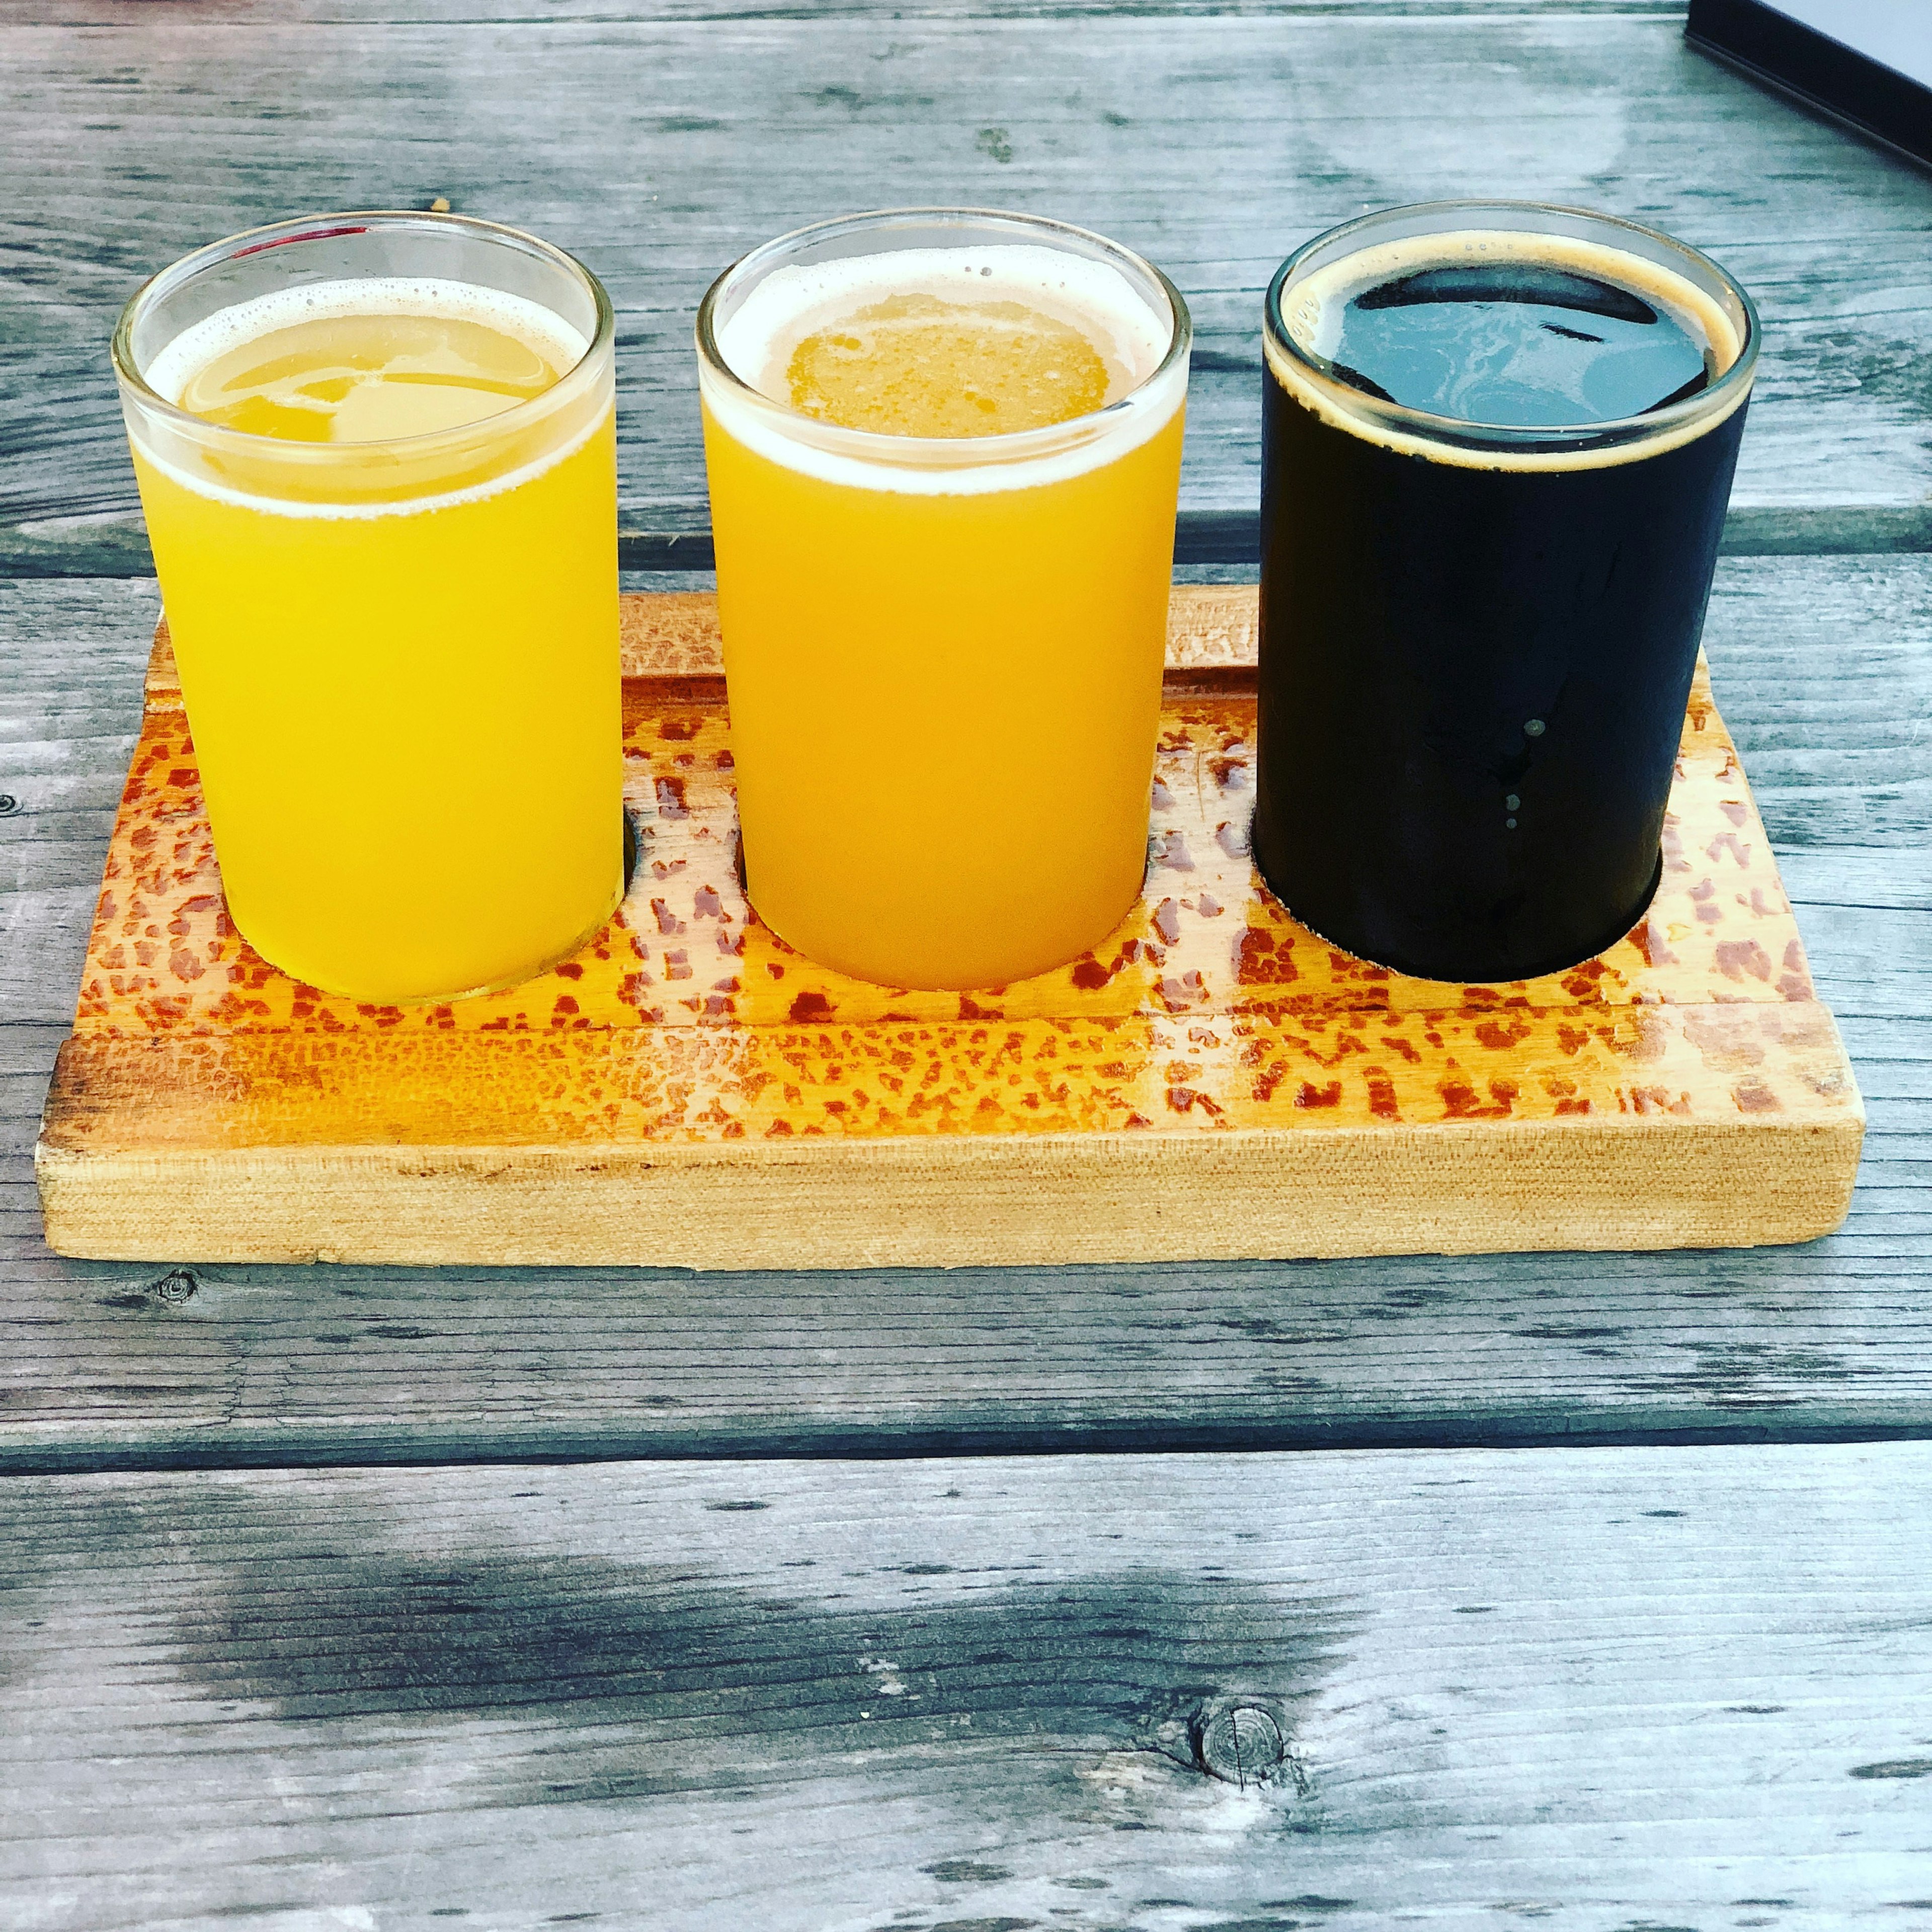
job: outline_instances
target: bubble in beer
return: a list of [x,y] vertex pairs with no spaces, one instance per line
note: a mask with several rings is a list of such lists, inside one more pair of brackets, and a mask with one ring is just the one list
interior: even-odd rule
[[820,419],[880,434],[942,437],[977,436],[1042,428],[1100,410],[1127,386],[1099,343],[1075,323],[1015,299],[959,302],[915,292],[868,303],[807,336],[793,350],[784,374],[792,406]]

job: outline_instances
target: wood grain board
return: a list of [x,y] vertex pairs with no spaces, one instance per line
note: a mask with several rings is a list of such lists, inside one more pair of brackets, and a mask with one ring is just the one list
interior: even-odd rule
[[1844,1218],[1862,1138],[1863,1107],[1829,1012],[1814,998],[1802,944],[1736,754],[1701,676],[1686,720],[1658,897],[1638,929],[1597,962],[1539,981],[1454,988],[1364,966],[1298,926],[1259,886],[1249,858],[1254,592],[1246,588],[1176,590],[1144,898],[1105,947],[1060,972],[979,996],[872,987],[814,966],[760,925],[736,881],[728,738],[712,599],[698,594],[626,600],[627,801],[640,831],[637,876],[617,920],[578,958],[508,993],[418,1008],[359,1006],[292,982],[256,956],[227,921],[170,655],[158,639],[146,713],[109,859],[75,1022],[50,1093],[37,1164],[50,1244],[68,1253],[207,1260],[667,1263],[700,1268],[948,1265],[1589,1246],[1733,1246],[1812,1238]]
[[[1932,1512],[1932,1450],[1901,1445],[816,1462],[13,1478],[0,1485],[0,1920],[25,1932],[436,1932],[590,1925],[633,1932],[1373,1932],[1401,1924],[1566,1932],[1911,1928],[1932,1892],[1927,1831],[1932,1573],[1910,1528]],[[1287,1746],[1262,1782],[1204,1774],[1196,1736],[1231,1707],[1264,1718]]]
[[621,524],[634,565],[710,560],[690,328],[703,289],[739,253],[792,226],[848,208],[961,201],[1060,216],[1118,236],[1174,274],[1197,322],[1182,500],[1184,556],[1256,556],[1261,292],[1276,265],[1310,234],[1373,208],[1439,195],[1507,195],[1594,205],[1682,233],[1737,273],[1762,306],[1768,341],[1738,476],[1736,538],[1746,546],[1932,546],[1928,200],[1924,178],[1684,46],[1679,8],[1540,4],[1235,4],[1166,11],[1143,4],[760,6],[637,0],[388,4],[342,0],[208,0],[163,9],[76,1],[60,8],[0,4],[0,568],[148,572],[105,344],[115,311],[145,277],[196,246],[259,222],[327,206],[427,206],[431,200],[536,231],[579,254],[608,284],[619,314]]

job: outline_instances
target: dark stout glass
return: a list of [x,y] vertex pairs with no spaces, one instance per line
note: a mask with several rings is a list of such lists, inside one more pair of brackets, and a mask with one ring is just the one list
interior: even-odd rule
[[1607,218],[1516,205],[1439,205],[1371,218],[1317,239],[1285,265],[1268,297],[1264,414],[1262,623],[1255,854],[1264,878],[1297,918],[1346,951],[1414,975],[1468,982],[1528,977],[1570,966],[1615,943],[1644,912],[1660,874],[1660,837],[1756,350],[1749,299],[1714,264],[1663,237]]

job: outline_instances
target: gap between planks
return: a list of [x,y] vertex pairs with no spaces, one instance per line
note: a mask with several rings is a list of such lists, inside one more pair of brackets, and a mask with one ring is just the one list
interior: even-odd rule
[[[1720,554],[1726,557],[1878,556],[1932,553],[1932,508],[1857,506],[1733,506],[1725,526]],[[0,526],[0,578],[142,578],[153,576],[152,555],[137,518],[85,520],[70,525]],[[714,559],[706,508],[699,505],[653,506],[652,520],[621,525],[618,536],[619,567],[626,572],[666,574],[712,569]],[[1174,563],[1179,570],[1211,566],[1251,574],[1258,568],[1259,518],[1254,512],[1183,510],[1178,518]]]

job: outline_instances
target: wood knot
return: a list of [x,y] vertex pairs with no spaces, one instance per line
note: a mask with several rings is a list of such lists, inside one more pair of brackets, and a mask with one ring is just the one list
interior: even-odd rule
[[198,1288],[198,1280],[192,1271],[185,1268],[177,1268],[148,1285],[146,1293],[154,1300],[169,1306],[181,1306],[194,1297]]
[[0,816],[10,816],[16,814],[21,809],[19,800],[12,794],[0,793]]
[[1196,1760],[1201,1769],[1213,1778],[1241,1786],[1267,1783],[1280,1772],[1287,1754],[1286,1743],[1278,1722],[1269,1712],[1258,1705],[1230,1701],[1204,1706],[1191,1726]]

